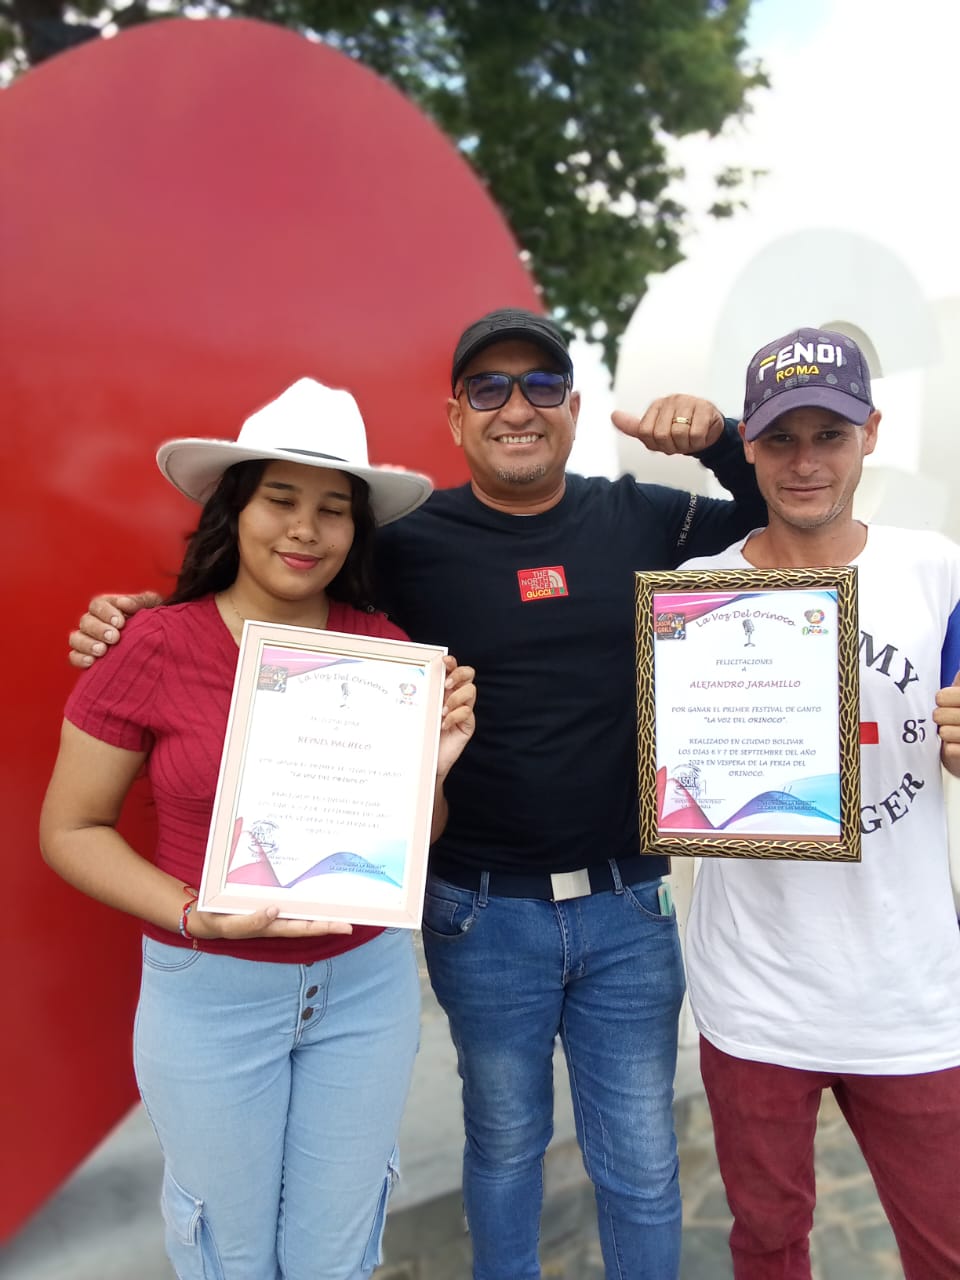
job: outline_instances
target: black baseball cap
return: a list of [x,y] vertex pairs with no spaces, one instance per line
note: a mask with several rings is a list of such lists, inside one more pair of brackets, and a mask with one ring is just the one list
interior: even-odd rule
[[548,353],[562,371],[572,378],[573,368],[566,337],[557,325],[549,318],[520,308],[503,308],[488,313],[468,326],[460,337],[453,356],[451,384],[454,390],[463,370],[478,353],[490,345],[511,339],[527,341],[539,346]]

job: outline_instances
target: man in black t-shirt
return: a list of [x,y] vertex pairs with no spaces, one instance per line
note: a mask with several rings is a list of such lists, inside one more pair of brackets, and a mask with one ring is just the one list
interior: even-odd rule
[[[436,492],[421,509],[379,532],[381,606],[416,640],[444,644],[478,671],[477,732],[446,785],[450,813],[446,832],[432,848],[422,935],[432,985],[448,1016],[462,1076],[465,1130],[464,1199],[473,1242],[475,1280],[526,1280],[537,1277],[543,1157],[553,1129],[553,1046],[559,1034],[566,1054],[580,1146],[595,1189],[606,1274],[614,1280],[676,1280],[680,1265],[680,1204],[672,1098],[683,975],[675,918],[658,895],[665,861],[638,853],[633,572],[674,567],[691,556],[715,553],[765,520],[765,511],[734,426],[704,401],[676,395],[655,402],[641,419],[618,412],[616,426],[661,453],[696,453],[738,499],[733,504],[623,478],[614,482],[566,474],[580,403],[566,339],[552,321],[529,312],[503,308],[467,327],[455,350],[447,420],[471,472],[468,486]],[[87,655],[125,600],[94,601],[75,646]]]

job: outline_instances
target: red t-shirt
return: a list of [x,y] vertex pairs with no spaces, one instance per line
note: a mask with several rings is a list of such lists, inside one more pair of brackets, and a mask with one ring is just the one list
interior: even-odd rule
[[[190,603],[142,610],[125,625],[122,641],[80,677],[66,704],[65,717],[75,726],[99,740],[126,750],[149,752],[146,767],[155,801],[158,833],[153,859],[158,867],[188,885],[199,885],[202,870],[239,650],[211,595]],[[377,927],[355,926],[352,934],[309,939],[260,938],[241,941],[202,941],[199,948],[240,958],[307,964],[350,950],[382,932]],[[328,622],[329,630],[406,641],[406,635],[382,615],[365,613],[331,600]],[[193,946],[178,934],[144,922],[146,935],[169,945]]]

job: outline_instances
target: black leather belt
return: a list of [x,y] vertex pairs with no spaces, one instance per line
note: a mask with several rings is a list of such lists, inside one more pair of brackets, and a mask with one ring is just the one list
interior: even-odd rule
[[[560,901],[615,889],[615,885],[611,863],[607,861],[587,868],[562,873],[529,875],[497,871],[489,872],[488,893],[492,896]],[[627,884],[660,878],[661,872],[654,869],[655,861],[640,854],[615,860],[621,882]],[[479,891],[482,873],[477,870],[451,865],[445,862],[432,862],[430,869],[437,877],[465,890]]]

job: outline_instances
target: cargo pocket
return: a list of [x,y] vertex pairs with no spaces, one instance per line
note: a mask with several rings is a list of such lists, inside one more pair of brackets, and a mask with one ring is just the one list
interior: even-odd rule
[[367,1276],[383,1261],[382,1246],[389,1198],[392,1190],[399,1177],[399,1151],[396,1144],[388,1160],[386,1173],[381,1190],[370,1234],[364,1252],[362,1262],[362,1275]]
[[179,1280],[224,1280],[224,1273],[209,1225],[204,1215],[203,1201],[184,1190],[169,1173],[165,1171],[161,1199],[161,1209],[166,1229],[166,1246],[168,1255]]

